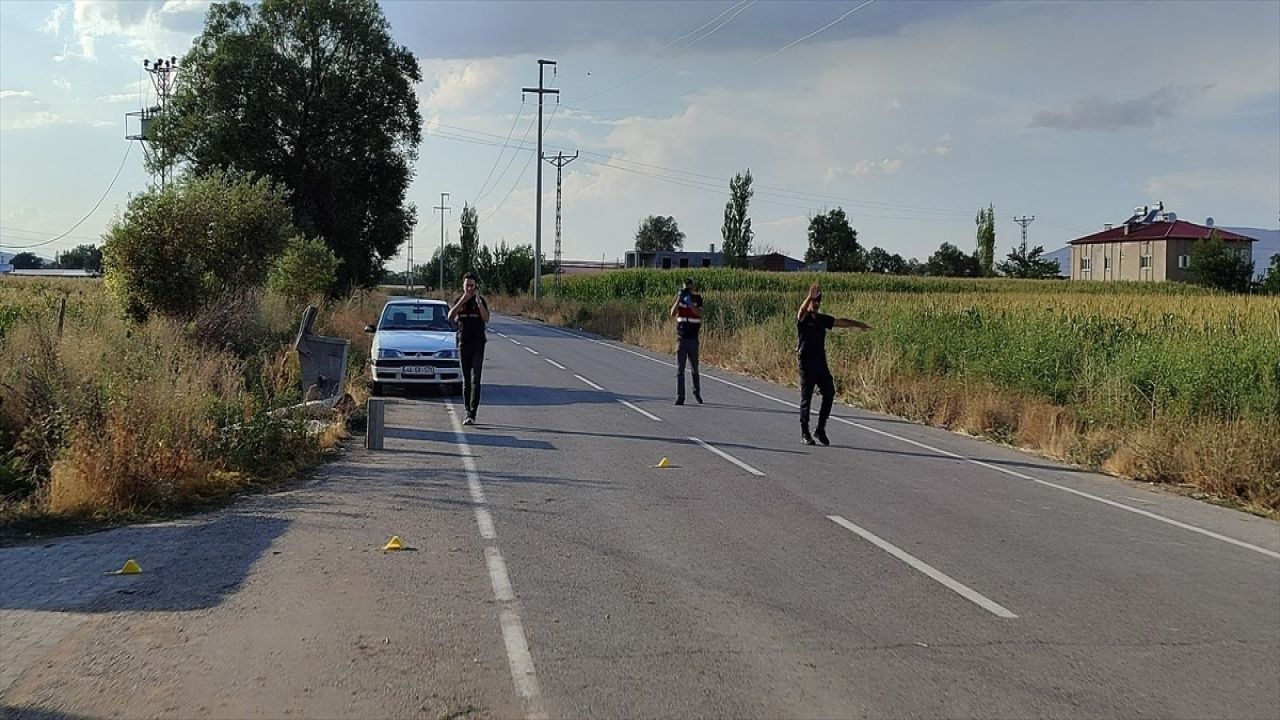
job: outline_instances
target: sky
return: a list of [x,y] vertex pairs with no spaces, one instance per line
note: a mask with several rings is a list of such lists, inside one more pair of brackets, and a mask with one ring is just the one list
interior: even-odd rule
[[[418,207],[414,260],[425,261],[440,242],[440,193],[449,192],[444,231],[454,241],[463,203],[479,208],[481,242],[534,243],[537,96],[520,91],[538,84],[538,59],[549,59],[544,110],[544,153],[580,154],[563,169],[563,254],[567,260],[620,260],[646,215],[673,215],[693,251],[719,245],[729,178],[750,168],[757,192],[750,205],[756,248],[803,257],[809,217],[841,206],[864,244],[923,259],[945,241],[972,251],[977,209],[994,205],[1000,256],[1020,239],[1015,216],[1033,216],[1028,239],[1050,251],[1158,201],[1182,219],[1239,227],[1275,228],[1280,221],[1280,2],[1273,0],[1138,2],[1010,2],[687,0],[676,2],[537,2],[384,0],[394,39],[418,55],[425,80],[416,88],[425,126],[408,200]],[[155,102],[141,60],[184,55],[203,26],[205,0],[0,1],[0,248],[11,253],[32,245],[43,255],[95,242],[132,195],[149,187],[140,148],[127,140],[126,113]],[[543,247],[548,258],[554,253],[556,169],[543,162]],[[403,254],[388,265],[402,270]]]

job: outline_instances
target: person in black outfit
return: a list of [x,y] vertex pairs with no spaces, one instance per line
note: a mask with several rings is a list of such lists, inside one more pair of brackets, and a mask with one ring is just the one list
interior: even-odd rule
[[683,288],[679,293],[670,311],[670,315],[676,318],[677,346],[677,394],[676,405],[683,405],[685,401],[685,366],[688,361],[691,371],[693,395],[699,404],[704,403],[700,391],[700,381],[698,365],[699,351],[699,334],[702,321],[702,296],[694,292],[695,286],[692,278],[685,278]]
[[463,293],[449,310],[448,318],[458,326],[456,335],[463,379],[463,399],[466,410],[464,425],[474,425],[481,393],[481,380],[486,338],[486,326],[490,318],[490,313],[484,298],[477,293],[476,275],[472,272],[464,274]]
[[[805,445],[814,445],[814,438],[823,445],[830,445],[825,429],[832,406],[835,392],[834,381],[827,362],[825,344],[826,333],[834,327],[853,327],[864,331],[871,330],[870,326],[860,321],[830,316],[819,312],[822,296],[819,284],[814,282],[798,311],[796,320],[798,339],[797,349],[801,398],[800,409],[801,439]],[[809,426],[811,400],[815,387],[822,393],[822,400],[815,431],[811,436]]]

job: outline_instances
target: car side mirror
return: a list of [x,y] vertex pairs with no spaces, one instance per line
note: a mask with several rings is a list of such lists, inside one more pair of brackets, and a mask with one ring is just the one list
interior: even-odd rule
[[369,333],[375,333],[376,329],[373,325],[367,324],[364,328],[364,332]]

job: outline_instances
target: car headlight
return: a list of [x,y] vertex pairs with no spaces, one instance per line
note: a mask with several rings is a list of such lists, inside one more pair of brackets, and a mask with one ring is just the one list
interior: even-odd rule
[[398,350],[387,348],[379,348],[376,356],[380,359],[398,358],[402,356],[402,352]]
[[438,352],[436,357],[445,358],[456,358],[458,354],[457,350],[453,349],[447,349]]

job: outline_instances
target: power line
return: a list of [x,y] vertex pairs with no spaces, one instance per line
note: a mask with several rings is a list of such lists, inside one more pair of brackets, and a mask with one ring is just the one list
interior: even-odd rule
[[[877,0],[866,0],[820,28],[790,42],[766,56],[716,79],[707,86],[716,84],[747,71],[775,57],[796,45],[817,35],[835,25],[854,13],[874,3]],[[582,112],[598,114],[611,114],[622,113],[666,103],[685,97],[699,91],[704,88],[698,88],[677,95],[646,103],[620,108],[590,110],[566,104],[568,108]]]
[[501,160],[519,119],[525,103],[523,97],[521,104],[518,109],[510,129],[488,175],[477,193],[477,197],[486,189],[488,183]]
[[93,215],[105,200],[107,196],[113,188],[121,173],[132,149],[134,143],[129,143],[122,159],[121,163],[107,188],[99,199],[86,215],[65,232],[47,240],[29,245],[13,246],[5,246],[11,249],[30,249],[44,246],[65,238]]
[[[506,175],[517,156],[513,153],[507,164],[498,178],[491,187],[476,198],[475,202],[478,203],[486,197],[502,180]],[[521,146],[525,145],[529,134],[533,127],[538,121],[534,117],[530,122],[520,142]]]
[[731,16],[706,33],[696,38],[667,57],[643,71],[601,91],[574,99],[575,102],[580,102],[606,94],[633,81],[645,76],[663,66],[680,55],[686,50],[719,30],[731,22],[739,15],[758,1],[756,0],[743,0],[736,4],[696,30],[681,37],[681,39],[698,32],[732,11]]
[[[492,218],[503,205],[519,185],[521,180],[531,164],[536,155],[530,155],[530,157],[520,174],[507,193],[494,209],[487,214],[484,219],[486,222]],[[543,131],[549,128],[559,108],[558,103],[553,110],[544,127]]]

